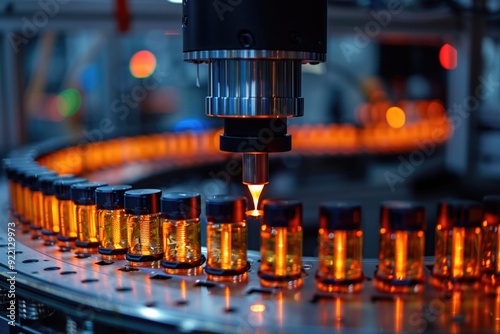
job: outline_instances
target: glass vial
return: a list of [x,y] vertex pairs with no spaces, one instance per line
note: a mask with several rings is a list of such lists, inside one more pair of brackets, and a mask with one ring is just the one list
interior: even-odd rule
[[32,197],[31,200],[31,207],[29,219],[30,223],[31,239],[38,239],[42,237],[42,221],[41,223],[43,212],[43,197],[38,180],[42,177],[47,176],[57,176],[57,173],[52,171],[35,171],[26,173],[26,182],[27,186],[30,191]]
[[500,212],[500,195],[488,195],[483,198],[483,212],[482,235],[481,249],[480,268],[483,282],[487,284],[487,291],[497,292],[498,289],[490,289],[493,287],[500,287],[500,263],[499,259],[500,253],[499,244],[500,232],[499,234]]
[[319,268],[316,275],[317,286],[318,290],[329,292],[357,292],[361,290],[363,284],[362,261],[362,252],[363,234],[361,230],[361,205],[353,202],[328,202],[320,205],[319,222]]
[[129,190],[124,193],[124,204],[125,210],[128,215],[127,219],[128,241],[128,250],[126,257],[131,266],[150,267],[157,267],[164,254],[162,244],[160,221],[161,220],[160,205],[161,190],[157,189],[137,189],[133,190]]
[[395,293],[414,293],[419,292],[423,289],[425,280],[424,271],[424,248],[425,238],[424,234],[426,217],[425,212],[425,208],[421,203],[398,201],[389,201],[383,203],[381,207],[379,250],[379,264],[375,276],[374,284],[376,288],[384,292]]
[[263,223],[261,227],[261,265],[258,273],[260,277],[260,282],[262,286],[269,287],[277,287],[293,289],[302,286],[303,281],[302,276],[302,244],[303,240],[302,221],[302,203],[296,200],[274,199],[268,199],[263,201]]
[[192,275],[196,275],[202,273],[202,265],[205,259],[201,252],[201,226],[199,217],[201,213],[201,198],[200,194],[191,192],[171,192],[162,195],[161,201],[163,240],[164,257],[161,264],[165,269],[167,273],[173,274]]
[[448,218],[455,216],[456,207],[453,203],[460,200],[454,199],[446,199],[441,201],[438,203],[435,236],[435,262],[432,271],[431,283],[436,286],[443,287],[443,283],[451,276],[451,252],[453,225],[453,219]]
[[95,191],[98,187],[107,186],[107,183],[91,182],[86,182],[82,183],[78,183],[71,186],[71,198],[75,205],[75,216],[77,228],[77,239],[75,240],[76,252],[79,253],[96,253],[99,246],[99,236],[97,220],[97,211],[95,201]]
[[108,186],[100,187],[95,190],[95,202],[97,210],[97,221],[99,232],[99,236],[100,244],[98,248],[98,253],[102,255],[102,260],[120,260],[125,259],[125,255],[128,251],[127,240],[127,215],[124,208],[124,193],[133,187],[129,185],[117,185],[113,186]]
[[23,166],[29,165],[33,165],[33,161],[28,158],[7,158],[2,160],[4,170],[6,174],[8,182],[10,211],[13,219],[19,217],[18,209],[17,196],[17,184],[15,178],[17,169]]
[[48,171],[45,167],[35,166],[29,165],[31,166],[20,167],[17,171],[17,181],[19,185],[19,198],[18,200],[20,204],[19,208],[20,210],[20,217],[19,221],[21,225],[21,233],[30,233],[30,227],[33,214],[32,192],[28,186],[27,177],[28,174],[34,172],[43,172]]
[[58,201],[54,192],[54,182],[60,180],[68,180],[74,178],[70,173],[66,175],[58,176],[44,176],[39,179],[39,185],[43,196],[42,200],[43,204],[41,225],[42,227],[42,238],[46,246],[54,245],[57,241],[57,235],[60,230]]
[[455,199],[448,199],[440,202],[438,208],[438,219],[436,228],[435,264],[433,270],[431,283],[437,287],[448,288],[450,283],[456,286],[472,288],[477,288],[480,277],[480,259],[481,229],[483,218],[481,203],[477,202]]
[[13,189],[13,199],[15,215],[18,223],[21,223],[22,221],[24,203],[23,196],[23,190],[21,180],[22,180],[21,175],[22,171],[28,169],[35,169],[40,167],[34,162],[28,162],[30,163],[16,165],[14,168],[10,169],[10,173],[12,181]]
[[234,282],[243,282],[247,280],[247,272],[249,268],[247,261],[247,228],[245,220],[245,214],[247,206],[247,202],[245,197],[226,195],[216,195],[206,199],[207,233],[207,262],[205,269],[209,280],[215,281]]
[[87,179],[81,178],[72,178],[74,179],[58,180],[53,183],[54,191],[58,203],[58,207],[60,230],[57,236],[57,244],[61,250],[66,250],[75,248],[75,242],[78,236],[78,232],[76,220],[76,211],[74,202],[71,199],[71,186],[75,184],[87,182]]

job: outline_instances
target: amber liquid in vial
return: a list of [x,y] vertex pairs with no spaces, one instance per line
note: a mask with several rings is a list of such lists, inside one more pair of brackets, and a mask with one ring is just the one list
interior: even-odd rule
[[19,222],[21,218],[24,214],[24,207],[23,202],[24,204],[23,195],[23,189],[20,183],[15,183],[16,210],[17,214],[19,218],[18,217]]
[[[163,256],[163,248],[161,243],[160,214],[148,214],[146,215],[130,215],[127,219],[127,227],[129,235],[128,240],[129,247],[127,255],[133,255],[131,257],[127,257],[131,266],[146,267],[159,267],[159,261]],[[131,261],[132,258],[139,259],[136,261]]]
[[472,283],[480,279],[480,252],[479,247],[481,244],[481,229],[478,227],[473,228],[457,227],[453,227],[452,238],[451,263],[451,279],[456,282]]
[[58,243],[57,243],[60,248],[75,248],[75,241],[78,237],[77,232],[77,226],[76,222],[75,211],[76,211],[74,202],[70,200],[59,200],[59,214],[60,232],[58,236]]
[[98,227],[96,219],[96,205],[75,205],[76,210],[77,236],[76,244],[78,252],[85,253],[97,253],[97,249],[99,245],[99,238]]
[[498,229],[498,225],[494,224],[490,224],[485,220],[482,227],[481,253],[480,256],[480,270],[483,283],[487,285],[485,290],[488,294],[491,291],[496,294],[496,289],[491,287],[498,286],[500,275],[499,277],[500,272],[497,269],[498,264],[500,263],[500,259],[497,257],[500,255],[498,246],[499,236]]
[[[261,266],[258,274],[261,276],[261,285],[268,287],[275,287],[296,288],[302,286],[302,280],[301,276],[302,270],[302,246],[303,234],[301,226],[289,227],[273,227],[266,225],[262,225],[261,232]],[[273,280],[265,280],[266,276],[274,278]]]
[[[245,271],[247,264],[247,230],[245,222],[227,223],[216,223],[208,221],[207,230],[207,266],[214,269],[241,271]],[[245,273],[231,276],[208,275],[210,280],[219,281],[243,281],[247,279],[246,271]]]
[[32,191],[32,219],[31,234],[33,239],[38,239],[42,236],[41,231],[42,226],[43,206],[43,195],[41,191]]
[[[451,263],[452,241],[452,229],[448,229],[444,228],[441,224],[436,225],[435,240],[436,240],[435,247],[435,262],[432,273],[434,277],[440,280],[451,276]],[[440,286],[442,283],[436,280],[432,280],[433,284]]]
[[[319,229],[319,253],[318,257],[319,263],[319,268],[317,274],[317,286],[319,290],[329,292],[356,292],[360,290],[362,286],[363,277],[362,266],[362,242],[363,234],[361,230],[335,230]],[[342,282],[353,282],[349,284],[345,284]]]
[[[199,219],[180,220],[164,219],[163,222],[163,230],[164,260],[173,263],[180,263],[193,264],[200,263],[201,257],[201,228]],[[203,271],[201,265],[187,269],[174,269],[166,268],[166,272],[172,274],[195,275],[199,274]]]
[[57,242],[56,235],[60,232],[60,228],[59,205],[58,201],[55,195],[43,195],[43,207],[42,232],[42,236],[44,241],[46,245],[52,245]]
[[[382,228],[380,231],[380,238],[379,265],[375,282],[375,286],[381,290],[392,293],[400,293],[417,292],[422,291],[425,279],[424,272],[424,265],[423,260],[425,239],[423,231],[403,231],[398,230],[392,231]],[[398,282],[401,283],[414,281],[415,283],[405,285],[392,283]]]
[[32,222],[33,210],[32,196],[31,191],[28,187],[25,186],[20,189],[22,189],[22,193],[23,209],[21,223],[21,229],[22,233],[29,233],[30,231],[30,223]]
[[109,251],[115,255],[102,255],[104,260],[119,259],[124,259],[124,255],[127,251],[127,215],[124,209],[108,210],[102,209],[97,211],[97,216],[99,232],[100,248]]

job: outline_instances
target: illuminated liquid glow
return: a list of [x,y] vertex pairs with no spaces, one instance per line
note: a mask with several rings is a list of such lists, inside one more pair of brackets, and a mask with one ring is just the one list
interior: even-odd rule
[[[273,280],[261,279],[261,285],[268,287],[296,288],[302,285],[302,280],[301,276],[302,270],[302,242],[303,236],[301,227],[273,227],[265,224],[261,226],[261,264],[259,274],[261,277],[266,276],[277,278],[279,280]],[[287,278],[287,280],[281,281],[282,278]]]
[[60,231],[59,204],[57,198],[53,195],[44,196],[44,219],[43,226],[46,230],[51,231],[55,234],[59,233]]
[[[247,230],[245,222],[225,223],[215,223],[211,221],[208,221],[207,232],[207,266],[214,269],[231,270],[243,270],[247,264]],[[228,279],[233,276],[227,276]]]
[[76,205],[76,217],[78,229],[78,240],[84,242],[91,242],[95,243],[99,241],[98,236],[98,228],[96,220],[96,205]]
[[500,287],[496,287],[496,291],[495,308],[494,319],[493,319],[495,322],[495,331],[498,332],[500,331]]
[[287,228],[276,228],[276,246],[275,250],[276,262],[275,272],[277,276],[285,276],[287,272],[286,264],[287,252]]
[[160,237],[161,236],[160,225],[160,214],[150,214],[148,215],[130,215],[127,219],[127,229],[130,234],[128,237],[129,248],[128,253],[134,255],[151,255],[155,257],[163,257],[163,249]]
[[395,234],[395,278],[399,280],[404,280],[406,277],[407,257],[408,237],[408,233],[404,231],[396,231]]
[[112,239],[113,248],[121,248],[121,232],[122,226],[121,221],[122,223],[121,216],[119,215],[112,215],[111,220],[111,241]]
[[230,224],[222,224],[221,227],[221,268],[224,269],[231,269],[231,259],[232,255],[231,244],[231,233],[232,233]]
[[379,263],[374,283],[376,288],[382,291],[392,293],[415,293],[421,290],[425,281],[424,266],[424,247],[425,239],[423,231],[401,231],[399,230],[391,231],[381,227],[380,232]]
[[31,190],[27,187],[23,187],[24,199],[24,211],[23,216],[28,222],[32,223],[33,221],[33,212],[32,195]]
[[435,245],[435,262],[432,273],[438,278],[442,277],[446,277],[450,275],[451,257],[451,235],[452,231],[450,229],[444,228],[442,224],[438,224],[436,227],[435,238],[436,242]]
[[110,250],[115,249],[123,249],[127,247],[127,235],[126,228],[127,230],[126,222],[127,216],[124,209],[110,210],[102,209],[97,212],[100,245],[102,248]]
[[347,239],[347,235],[345,231],[335,231],[334,236],[335,253],[334,276],[335,280],[340,280],[345,278],[346,264],[346,253]]
[[185,247],[187,239],[186,226],[186,222],[184,221],[178,221],[176,225],[176,242],[178,246],[177,249],[177,258],[179,262],[186,262],[186,249]]
[[454,228],[452,236],[452,277],[454,278],[463,277],[464,251],[465,228]]
[[36,191],[34,192],[33,193],[33,199],[32,197],[33,205],[33,220],[32,222],[34,226],[40,227],[42,226],[43,208],[43,195],[40,191]]
[[[363,233],[359,230],[329,230],[320,228],[319,233],[319,255],[318,253],[319,266],[317,274],[317,288],[322,291],[331,292],[353,292],[358,291],[362,286],[362,243]],[[346,281],[354,282],[351,284],[342,284]],[[330,281],[336,280],[339,284]]]
[[176,263],[192,263],[198,261],[201,256],[200,223],[200,221],[197,217],[196,219],[184,220],[176,220],[164,219],[162,224],[163,228],[163,245],[165,253],[164,259],[169,262]]
[[10,198],[10,204],[11,208],[15,211],[16,205],[18,203],[14,202],[16,201],[15,192],[15,183],[11,180],[8,181],[8,182]]
[[497,231],[497,249],[496,266],[496,272],[499,273],[500,273],[500,227]]
[[59,212],[60,234],[63,237],[68,237],[73,239],[77,239],[77,226],[75,216],[75,207],[74,203],[70,200],[59,200]]
[[145,222],[141,222],[139,223],[140,233],[140,251],[142,255],[150,255],[150,246],[149,248],[150,240],[150,225]]

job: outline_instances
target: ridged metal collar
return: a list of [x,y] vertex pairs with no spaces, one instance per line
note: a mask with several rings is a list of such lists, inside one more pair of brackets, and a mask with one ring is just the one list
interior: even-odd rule
[[208,50],[184,52],[183,55],[183,60],[186,61],[196,62],[209,61],[219,59],[262,59],[285,60],[300,60],[304,63],[309,63],[326,62],[326,53],[317,53],[298,51],[268,50],[240,49],[242,50]]

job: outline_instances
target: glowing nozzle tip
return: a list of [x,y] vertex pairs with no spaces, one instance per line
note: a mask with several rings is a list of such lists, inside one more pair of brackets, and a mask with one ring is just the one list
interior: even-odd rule
[[259,199],[264,188],[265,184],[248,184],[248,187],[252,197],[254,205],[254,209],[255,211],[258,210],[258,205]]

